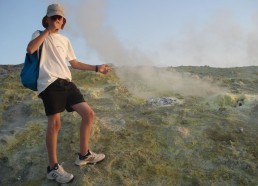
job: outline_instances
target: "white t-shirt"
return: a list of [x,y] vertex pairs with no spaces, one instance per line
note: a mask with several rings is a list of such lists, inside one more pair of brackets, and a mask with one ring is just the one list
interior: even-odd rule
[[[63,79],[67,79],[68,81],[72,81],[71,73],[67,65],[67,61],[70,61],[76,59],[73,49],[70,42],[68,38],[58,33],[52,33],[45,38],[42,49],[40,63],[39,77],[37,83],[38,92],[39,94],[43,91],[52,83],[57,79],[59,78]],[[39,31],[37,31],[33,33],[32,38],[33,39],[39,36],[40,35]]]

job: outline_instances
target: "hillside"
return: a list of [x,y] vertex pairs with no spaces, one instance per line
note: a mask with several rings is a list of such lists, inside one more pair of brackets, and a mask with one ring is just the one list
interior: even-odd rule
[[[106,153],[106,160],[96,165],[89,165],[81,168],[74,166],[75,154],[79,149],[79,129],[80,119],[76,113],[62,113],[62,126],[58,140],[58,157],[64,168],[75,174],[75,179],[70,185],[192,185],[258,185],[258,148],[257,144],[258,120],[258,67],[227,68],[195,67],[181,67],[158,68],[154,66],[150,71],[154,79],[148,80],[148,76],[132,73],[144,67],[114,67],[112,72],[106,76],[97,73],[72,70],[73,80],[79,87],[88,103],[95,110],[95,116],[90,147],[93,151]],[[22,65],[12,66],[0,66],[0,115],[0,185],[58,185],[54,182],[46,179],[46,169],[48,162],[45,144],[45,136],[47,123],[42,102],[37,96],[37,93],[24,88],[19,82],[19,72]]]

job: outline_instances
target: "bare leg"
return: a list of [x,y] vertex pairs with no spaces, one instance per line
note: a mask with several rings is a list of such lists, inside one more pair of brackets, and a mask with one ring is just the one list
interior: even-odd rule
[[80,153],[81,155],[85,155],[88,151],[89,147],[90,136],[92,124],[94,117],[94,112],[91,108],[86,102],[83,102],[72,106],[73,109],[80,115],[82,119],[80,129]]
[[57,139],[59,130],[61,126],[60,115],[60,113],[59,113],[52,115],[48,116],[48,126],[46,136],[46,144],[48,152],[49,161],[50,165],[50,167],[54,167],[55,164],[58,163],[57,158]]

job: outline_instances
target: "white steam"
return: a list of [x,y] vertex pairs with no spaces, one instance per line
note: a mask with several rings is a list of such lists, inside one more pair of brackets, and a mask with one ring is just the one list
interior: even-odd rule
[[[76,27],[79,28],[88,46],[96,52],[99,59],[105,63],[111,63],[117,66],[124,67],[122,68],[117,68],[116,71],[121,80],[124,82],[129,90],[134,93],[141,96],[150,96],[155,93],[178,93],[185,96],[191,95],[196,96],[203,96],[219,92],[222,90],[208,82],[192,76],[186,76],[175,71],[161,70],[157,70],[157,68],[151,68],[154,64],[150,57],[135,49],[134,50],[126,48],[118,38],[112,29],[106,23],[106,1],[102,0],[93,0],[95,1],[86,0],[79,3],[72,13],[74,14]],[[202,33],[194,32],[192,33],[188,32],[189,36],[182,45],[181,47],[188,46],[188,52],[183,59],[192,58],[204,63],[205,56],[209,55],[213,55],[212,51],[206,52],[206,46],[212,45],[213,40],[208,37],[203,40],[203,43],[200,43],[198,38],[202,37]],[[238,31],[236,28],[235,33],[230,40],[238,39]],[[231,48],[228,45],[224,46],[223,43],[215,47],[223,47],[227,49]],[[197,45],[193,45],[189,44],[189,39],[190,40]],[[217,32],[225,33],[224,32],[223,28]],[[211,57],[216,60],[217,55]],[[225,39],[228,38],[228,35],[224,35]],[[180,49],[180,45],[176,45],[176,47]],[[199,56],[194,54],[198,52]],[[196,48],[198,44],[200,45]]]
[[212,83],[213,79],[206,79],[204,80],[199,78],[199,76],[193,75],[189,73],[180,73],[176,71],[172,68],[160,68],[148,66],[141,66],[143,67],[137,66],[139,67],[131,67],[121,68],[117,70],[117,73],[126,86],[131,92],[140,97],[164,96],[176,94],[179,94],[183,96],[191,96],[206,97],[206,96],[220,93],[226,91],[226,90],[219,87],[214,83]]
[[174,65],[177,66],[182,64],[187,65],[199,66],[208,65],[215,67],[225,67],[248,66],[258,66],[258,53],[256,52],[258,49],[258,37],[257,33],[258,29],[258,15],[253,17],[253,28],[245,29],[235,20],[233,13],[228,10],[222,10],[217,12],[211,17],[209,19],[206,24],[200,26],[200,25],[194,23],[185,25],[181,30],[181,33],[174,37],[172,36],[164,48],[166,59],[162,59],[164,64],[169,61],[173,61]]
[[87,45],[97,53],[98,58],[106,63],[111,63],[117,65],[130,65],[145,64],[149,64],[150,60],[140,52],[136,50],[130,50],[123,46],[123,45],[117,37],[111,27],[105,24],[106,18],[106,1],[102,0],[87,0],[85,1],[81,1],[74,10],[76,23],[83,35],[86,41]]

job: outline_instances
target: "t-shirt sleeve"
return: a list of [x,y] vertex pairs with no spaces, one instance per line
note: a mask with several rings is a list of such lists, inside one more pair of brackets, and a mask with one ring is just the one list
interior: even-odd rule
[[39,36],[40,34],[40,32],[38,31],[39,30],[35,31],[32,35],[31,41],[32,40]]
[[69,40],[68,41],[68,47],[67,56],[67,60],[70,61],[76,59],[76,57],[73,49],[71,44]]

